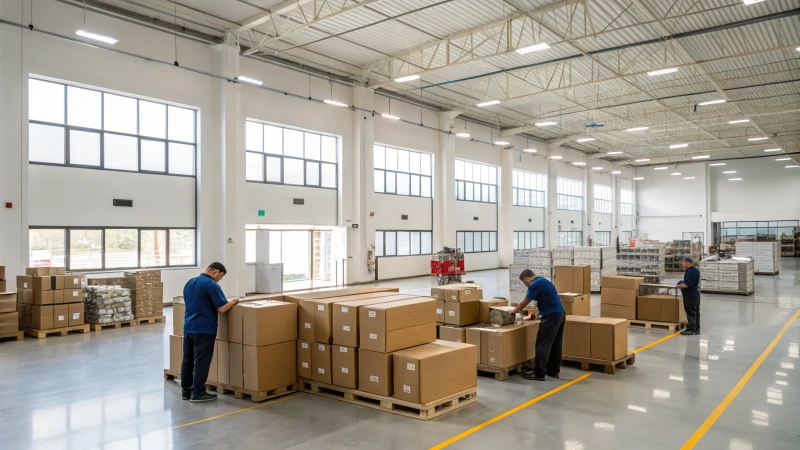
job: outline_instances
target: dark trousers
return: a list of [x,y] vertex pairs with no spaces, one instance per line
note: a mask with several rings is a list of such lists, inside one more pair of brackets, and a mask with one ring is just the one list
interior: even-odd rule
[[544,376],[545,374],[554,375],[559,374],[562,361],[562,343],[565,320],[565,312],[551,314],[542,318],[539,327],[537,337],[536,346],[534,374],[538,376]]
[[699,332],[700,330],[700,296],[696,296],[698,297],[690,298],[684,297],[683,301],[688,323],[687,328],[688,331]]
[[205,384],[207,380],[213,353],[216,335],[185,333],[183,340],[183,354],[181,370],[181,380],[182,392],[185,397],[188,393],[192,398],[198,398],[206,393]]

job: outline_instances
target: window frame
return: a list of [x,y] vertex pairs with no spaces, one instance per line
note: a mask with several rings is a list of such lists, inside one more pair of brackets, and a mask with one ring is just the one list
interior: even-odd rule
[[[64,163],[58,163],[31,161],[28,155],[28,164],[61,167],[67,167],[128,173],[139,173],[155,175],[196,178],[197,174],[198,145],[198,109],[191,107],[167,102],[163,100],[149,99],[126,93],[119,93],[62,81],[57,81],[29,75],[28,80],[34,80],[63,86],[64,106],[64,120],[63,124],[27,118],[28,126],[35,124],[43,126],[60,127],[64,133]],[[74,125],[69,125],[69,100],[68,95],[69,87],[100,93],[100,129]],[[105,130],[105,95],[110,95],[132,99],[136,101],[136,134]],[[105,167],[105,141],[108,134],[133,138],[137,139],[137,170],[114,169]],[[93,133],[100,135],[100,161],[99,166],[70,163],[70,138],[73,131]],[[141,127],[140,118],[140,101],[162,105],[165,107],[165,138],[147,136],[140,134]],[[169,139],[169,107],[178,108],[191,111],[193,115],[194,142]],[[169,162],[170,143],[193,146],[193,175],[170,173]],[[142,170],[142,140],[164,142],[165,166],[164,172]]]
[[[373,158],[373,178],[378,171],[383,172],[383,191],[376,191],[374,180],[372,188],[374,194],[395,195],[406,197],[410,197],[428,199],[433,199],[434,183],[434,155],[431,153],[375,142],[373,145],[373,156],[377,146],[382,147],[384,154],[384,162],[386,156],[386,149],[389,148],[398,151],[404,151],[409,153],[409,159],[411,153],[416,153],[420,155],[427,155],[430,159],[430,175],[423,175],[421,168],[418,174],[411,172],[409,161],[409,171],[404,171],[397,169],[388,169],[384,163],[384,168],[379,168],[375,166],[374,157]],[[409,187],[408,194],[401,194],[397,192],[398,178],[399,174],[409,175]],[[394,172],[395,182],[394,192],[388,192],[386,189],[387,172]],[[426,196],[422,195],[422,180],[425,176],[430,179],[430,195]],[[412,180],[414,176],[419,177],[419,195],[412,194]]]
[[594,212],[602,214],[613,214],[613,194],[611,186],[600,184],[594,184]]
[[[518,230],[520,231],[512,231],[512,250],[522,250],[542,248],[546,248],[546,243],[544,239],[544,231]],[[526,233],[530,234],[528,241],[533,243],[534,239],[533,240],[534,233],[537,237],[536,241],[539,241],[538,236],[541,236],[541,246],[527,246],[519,247],[519,241],[520,237],[524,236]]]
[[[474,244],[474,233],[481,233],[481,248],[483,248],[483,239],[482,233],[489,233],[489,237],[490,241],[489,246],[490,250],[485,250],[475,251],[473,248],[473,251],[466,251],[466,248],[460,248],[461,252],[466,254],[477,253],[486,253],[499,252],[498,245],[498,234],[497,230],[456,230],[456,242],[458,242],[458,237],[459,233],[463,233],[462,242],[466,237],[466,233],[472,233]],[[492,232],[494,235],[494,250],[491,249],[492,245],[491,239],[492,237]]]
[[[92,226],[28,226],[29,230],[63,230],[65,234],[64,264],[65,270],[70,272],[89,273],[116,272],[131,270],[144,270],[194,268],[198,267],[198,235],[196,227],[146,227],[124,226],[108,226],[104,227]],[[122,267],[106,268],[106,249],[105,240],[106,230],[137,230],[136,250],[137,254],[137,267]],[[101,268],[87,269],[72,269],[70,264],[71,242],[71,234],[72,230],[81,231],[101,231]],[[141,231],[166,231],[166,237],[165,266],[142,266]],[[187,265],[170,265],[170,230],[194,230],[194,263]],[[30,262],[30,254],[28,257]]]
[[[512,206],[516,206],[538,208],[546,208],[547,202],[547,174],[543,174],[534,172],[530,172],[517,169],[514,169],[512,173]],[[529,189],[525,187],[519,187],[518,177],[521,175],[526,177],[531,176],[531,184],[538,184],[539,179],[542,178],[544,190],[536,189]],[[530,193],[532,199],[537,198],[541,193],[542,202],[541,206],[534,204],[530,205],[520,204],[518,200],[518,196],[520,191],[524,193]],[[527,195],[522,195],[527,198]],[[535,203],[539,202],[531,202]]]
[[[246,163],[246,154],[260,155],[262,159],[261,170],[263,180],[248,180],[245,168],[245,182],[251,183],[314,188],[338,191],[340,185],[339,180],[339,164],[341,137],[336,135],[293,127],[259,120],[251,118],[245,118],[245,134],[247,127],[247,121],[261,126],[262,134],[261,142],[262,148],[261,152],[247,149],[247,145],[244,146]],[[285,155],[285,133],[286,129],[302,133],[303,139],[302,146],[304,157],[290,156]],[[281,154],[269,153],[265,151],[266,145],[264,130],[263,126],[269,126],[281,129]],[[302,162],[303,184],[285,183],[285,159],[297,160]],[[320,136],[320,159],[315,160],[305,158],[306,133]],[[322,137],[328,137],[336,140],[336,162],[322,160]],[[280,182],[272,181],[267,181],[267,161],[269,157],[280,159]],[[333,165],[335,170],[335,187],[330,187],[323,186],[323,164]],[[320,185],[308,184],[307,163],[315,163],[319,165],[317,172]]]
[[[621,189],[620,192],[620,215],[633,216],[633,190]],[[630,202],[625,202],[626,198],[630,200]]]
[[[387,230],[383,229],[381,230],[375,230],[375,234],[379,233],[383,233],[382,243],[382,247],[379,251],[376,244],[375,253],[375,258],[394,257],[403,257],[427,255],[431,255],[433,252],[432,230],[401,230],[395,229]],[[409,255],[398,255],[397,233],[405,233],[409,233]],[[386,255],[386,233],[395,233],[395,254],[391,255]],[[420,253],[410,253],[413,249],[411,233],[420,233]],[[431,245],[430,252],[423,252],[422,239],[422,233],[430,233],[431,237]]]
[[[572,248],[579,247],[583,246],[583,231],[559,231],[559,236],[558,248]],[[562,235],[566,238],[567,245],[561,245],[562,241]],[[569,245],[571,243],[574,244],[577,243],[577,245]],[[577,241],[575,239],[577,235]]]
[[[610,246],[611,244],[611,231],[595,231],[594,242],[605,246]],[[601,236],[601,235],[608,238],[607,240],[601,240],[599,236]]]
[[[455,185],[456,201],[463,201],[479,203],[498,204],[499,194],[498,184],[500,176],[499,171],[499,167],[484,163],[471,161],[466,159],[456,158],[454,162],[454,172],[458,172],[455,169],[455,165],[461,162],[462,164],[467,163],[487,168],[487,170],[493,170],[495,175],[495,183],[467,180],[463,178],[458,178],[458,174],[455,174]],[[483,192],[483,186],[487,186],[487,196],[491,198],[492,187],[494,187],[494,201],[474,200],[475,185],[481,188],[477,191]],[[466,198],[466,188],[467,184],[471,184],[473,187],[473,199],[471,200]],[[461,183],[463,187],[462,192],[464,192],[463,198],[460,198],[459,191],[459,183]],[[487,172],[487,177],[491,179],[491,176]]]
[[[585,200],[584,185],[582,181],[567,178],[559,177],[557,179],[557,210],[584,211],[585,205]],[[576,199],[579,200],[580,208],[575,208],[569,207],[571,202]],[[569,193],[562,192],[562,189],[570,191]],[[574,193],[573,191],[579,191],[579,194]]]

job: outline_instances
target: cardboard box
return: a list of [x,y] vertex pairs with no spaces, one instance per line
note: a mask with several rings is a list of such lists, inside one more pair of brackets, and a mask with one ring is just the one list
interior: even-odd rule
[[[375,292],[322,299],[311,300],[300,302],[311,302],[314,313],[314,321],[313,326],[315,342],[328,343],[333,342],[334,327],[333,322],[334,311],[337,310],[341,313],[341,307],[337,306],[340,303],[346,303],[377,299],[382,299],[390,297],[397,297],[395,300],[414,298],[419,296],[398,294],[391,292]],[[356,327],[350,327],[351,333],[356,336],[357,324]],[[370,304],[385,303],[379,301],[366,304]],[[350,310],[350,306],[345,306],[344,309]]]
[[616,289],[633,290],[638,294],[640,284],[644,283],[644,277],[615,275],[611,276],[603,276],[601,284],[603,292],[607,288]]
[[[184,336],[185,303],[180,303],[174,302],[172,307],[173,311],[172,321],[173,327],[173,335]],[[227,341],[227,335],[223,338],[219,333],[224,321],[225,323],[225,328],[227,331],[227,315],[218,314],[218,330],[217,339],[223,340]]]
[[19,331],[19,327],[20,321],[18,312],[14,311],[0,314],[0,334],[7,333],[11,333]]
[[638,295],[638,290],[633,290],[610,288],[603,286],[601,294],[601,304],[609,304],[630,307],[636,307],[636,299]]
[[358,347],[359,343],[359,314],[358,310],[362,307],[382,303],[420,297],[416,295],[390,293],[381,293],[371,294],[373,297],[360,300],[352,300],[335,304],[331,307],[332,311],[333,343],[339,345],[350,347]]
[[580,294],[591,294],[591,266],[586,265],[582,266],[555,266],[554,284],[558,292],[574,292]]
[[352,389],[358,389],[358,364],[357,349],[338,345],[333,345],[331,351],[332,360],[331,364],[332,378],[332,384]]
[[443,341],[434,342],[394,353],[393,357],[394,373],[394,398],[420,404],[426,404],[463,391],[477,387],[476,354],[473,345]]
[[17,289],[17,302],[24,304],[33,304],[33,291],[30,289]]
[[617,305],[607,304],[601,304],[601,316],[611,318],[618,318],[631,320],[635,320],[637,316],[636,311],[636,307],[621,306]]
[[50,267],[33,267],[31,268],[26,268],[26,275],[29,276],[37,276],[50,275]]
[[69,319],[69,310],[68,306],[62,304],[60,305],[53,305],[53,328],[61,328],[68,327]]
[[359,327],[374,330],[382,330],[389,331],[436,322],[435,308],[437,303],[434,299],[426,297],[419,297],[410,299],[372,305],[359,308]]
[[600,318],[593,318],[589,319],[591,338],[591,358],[609,361],[616,361],[628,355],[628,319],[604,318]]
[[53,300],[53,304],[61,304],[65,303],[64,300],[64,291],[62,290],[54,290],[50,292],[52,292]]
[[682,301],[679,297],[670,295],[648,295],[644,296],[640,296],[637,301],[637,315],[636,319],[650,321],[673,323],[679,323],[687,320]]
[[275,301],[258,301],[234,306],[242,309],[242,330],[243,344],[251,346],[265,346],[290,341],[295,341],[297,337],[297,305],[290,303]]
[[19,319],[19,327],[26,327],[30,328],[32,319],[32,306],[28,304],[17,303],[17,311]]
[[321,383],[332,384],[331,367],[331,361],[312,360],[312,375],[311,379]]
[[34,291],[52,291],[52,285],[51,276],[47,275],[48,276],[41,276],[31,277],[32,286]]
[[27,289],[32,290],[33,288],[33,277],[29,276],[17,276],[16,279],[17,286],[18,290],[21,289]]
[[297,375],[299,378],[312,379],[312,372],[311,343],[305,341],[297,340]]
[[53,316],[54,314],[53,305],[44,306],[36,305],[31,305],[30,308],[30,328],[38,330],[46,330],[54,328],[54,320]]
[[0,266],[0,279],[5,280],[6,276],[6,273],[5,266]]
[[488,326],[468,328],[466,332],[467,343],[471,344],[476,346],[476,359],[481,364],[501,368],[507,368],[519,363],[527,361],[535,357],[536,338],[540,321],[528,321],[523,324],[514,324],[497,327]]
[[591,340],[590,317],[571,315],[567,315],[566,318],[562,342],[562,351],[563,355],[591,358]]
[[[294,340],[263,346],[257,346],[243,345],[243,374],[244,388],[258,392],[262,392],[293,385],[297,383],[296,368],[296,345]],[[296,322],[296,316],[292,325],[293,329]]]
[[65,285],[65,280],[66,276],[64,275],[51,275],[51,289],[54,290],[63,290]]
[[45,291],[41,291],[33,290],[33,305],[54,305],[54,298],[53,291],[49,290]]
[[84,303],[71,303],[64,305],[68,307],[68,326],[75,326],[84,325]]
[[180,373],[181,369],[182,361],[182,354],[183,340],[182,336],[170,335],[169,344],[170,354],[169,361],[169,370],[171,371]]
[[208,376],[207,380],[213,382],[218,382],[218,370],[219,366],[218,347],[218,341],[215,340],[213,349],[212,358],[209,369]]
[[436,320],[437,324],[444,324],[445,322],[445,302],[442,300],[437,300],[436,303]]
[[467,328],[456,327],[448,326],[439,326],[439,335],[438,339],[446,341],[462,343],[466,343],[466,332]]
[[468,302],[455,303],[449,302],[445,302],[445,324],[460,326],[471,325],[479,322],[480,310],[480,301],[470,301]]
[[393,392],[393,354],[374,352],[362,349],[358,349],[358,389],[362,391],[384,396],[392,396]]
[[6,292],[7,290],[7,281],[3,279],[0,279],[0,292]]
[[17,294],[13,292],[2,292],[0,295],[0,313],[5,313],[16,312]]
[[509,306],[508,300],[504,299],[480,299],[479,323],[489,323],[489,311],[491,307],[505,306]]
[[240,343],[229,342],[229,365],[230,369],[229,374],[229,383],[231,386],[243,388],[244,387],[243,368],[243,345]]
[[52,267],[51,265],[50,270],[50,274],[53,275],[65,275],[66,271],[65,267]]
[[70,274],[65,276],[64,283],[64,289],[83,289],[83,276],[76,274]]
[[84,292],[82,288],[80,289],[65,289],[63,292],[63,303],[69,303],[84,302]]
[[229,342],[221,340],[216,340],[218,356],[217,354],[217,382],[225,384],[230,384],[230,346]]
[[388,331],[365,328],[360,328],[360,348],[377,352],[387,353],[432,342],[436,340],[437,325],[434,321],[428,324],[415,326]]
[[311,343],[311,360],[330,363],[331,359],[331,344]]
[[[240,304],[234,306],[226,312],[227,340],[234,343],[243,343],[243,308],[244,304]],[[223,316],[218,314],[218,319]]]
[[568,315],[573,315],[590,316],[590,294],[564,293],[559,293],[565,313]]
[[464,283],[459,283],[435,287],[431,289],[431,296],[438,300],[449,302],[459,302],[476,301],[483,298],[482,286],[478,284]]

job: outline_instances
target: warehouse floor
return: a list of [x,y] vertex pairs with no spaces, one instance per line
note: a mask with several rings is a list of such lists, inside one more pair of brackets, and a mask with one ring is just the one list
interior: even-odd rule
[[[585,374],[580,370],[564,367],[561,379],[535,383],[516,376],[505,382],[479,376],[479,401],[428,423],[310,395],[297,395],[275,403],[256,405],[225,394],[215,403],[193,404],[180,400],[180,386],[161,377],[168,358],[168,336],[171,330],[171,308],[166,308],[167,324],[146,325],[83,335],[0,343],[0,434],[3,448],[69,449],[254,448],[426,448],[434,446]],[[702,300],[702,336],[671,338],[638,353],[636,365],[611,376],[598,372],[457,441],[451,448],[497,448],[530,447],[572,450],[630,448],[677,449],[692,436],[771,343],[800,306],[800,266],[795,259],[785,258],[780,276],[756,276],[756,294],[750,297],[705,295]],[[704,449],[796,449],[800,447],[800,379],[794,371],[800,364],[800,322],[796,320],[696,447]],[[467,278],[483,285],[485,296],[509,294],[507,269],[471,273]],[[435,280],[429,276],[380,284],[400,286],[402,292],[428,293]],[[629,343],[631,351],[661,339],[669,334],[631,329]],[[599,295],[592,298],[593,312],[599,314]],[[670,280],[677,280],[680,274],[670,274]]]

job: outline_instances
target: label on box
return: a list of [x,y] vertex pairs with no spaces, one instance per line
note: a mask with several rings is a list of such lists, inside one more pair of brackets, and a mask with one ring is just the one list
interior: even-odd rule
[[343,326],[343,331],[349,332],[350,331],[350,327],[348,326]]
[[301,348],[306,349],[310,348],[309,347],[308,343],[301,343]]
[[449,316],[454,317],[456,315],[455,311],[450,311],[448,312]]
[[377,376],[372,375],[369,377],[371,382],[377,382],[379,381],[379,377]]
[[348,370],[348,368],[344,367],[341,368],[342,373],[346,373],[345,374],[349,373]]
[[325,345],[323,344],[319,344],[318,346],[318,350],[324,352],[325,350]]
[[443,314],[443,310],[439,308],[436,309],[436,314],[438,315]]
[[403,391],[406,393],[410,393],[411,391],[411,390],[410,386],[406,385],[403,386]]
[[77,284],[75,285],[79,284],[80,280],[80,278],[74,278],[74,284]]
[[324,305],[319,305],[318,304],[317,309],[320,311],[324,311]]
[[65,320],[65,317],[61,315],[59,316],[58,317],[58,321],[62,321]]
[[452,300],[457,300],[457,295],[453,295],[451,296]]
[[370,333],[369,338],[373,340],[377,340],[377,334]]
[[305,323],[305,328],[310,329],[311,327],[311,323]]
[[493,363],[494,361],[495,363],[495,359],[494,357],[490,357],[489,360],[489,361]]
[[27,289],[28,288],[28,284],[29,283],[25,282],[23,284],[23,289]]
[[73,291],[73,297],[77,297],[78,295],[78,291]]
[[309,368],[309,363],[305,362],[303,362],[301,363],[303,368]]
[[375,318],[376,316],[376,312],[374,311],[370,311],[369,310],[368,315],[371,318]]
[[344,313],[348,313],[349,309],[348,307],[341,307],[341,312]]
[[325,372],[324,368],[318,368],[318,373],[322,374],[326,373]]
[[465,294],[469,295],[471,292],[471,290],[467,289],[465,290]]
[[73,313],[72,318],[74,320],[76,320],[80,318],[80,313]]
[[414,371],[415,371],[415,364],[411,363],[407,363],[407,370]]
[[338,347],[340,348],[340,352],[343,353],[347,353],[348,351],[347,347],[342,346]]

